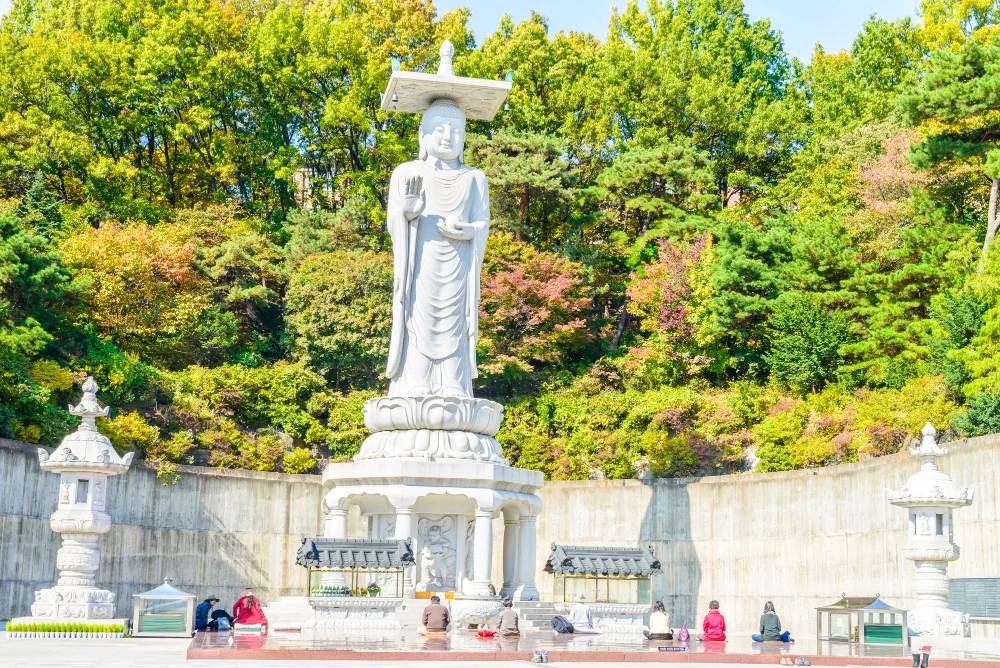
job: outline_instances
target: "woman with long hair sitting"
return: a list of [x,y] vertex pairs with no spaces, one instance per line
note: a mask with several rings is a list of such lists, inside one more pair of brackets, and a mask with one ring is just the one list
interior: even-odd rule
[[665,608],[662,601],[656,601],[650,617],[648,630],[643,631],[644,636],[650,640],[673,640],[673,634],[670,625],[670,620],[669,615],[665,612]]
[[788,631],[782,632],[780,620],[776,614],[774,605],[771,601],[767,601],[764,607],[764,611],[760,619],[760,626],[759,633],[752,635],[752,639],[757,642],[768,641],[778,641],[786,643],[793,642]]

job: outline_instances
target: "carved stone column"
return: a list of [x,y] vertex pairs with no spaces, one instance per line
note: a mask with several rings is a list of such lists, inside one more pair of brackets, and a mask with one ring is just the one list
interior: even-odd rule
[[[340,508],[333,508],[328,510],[324,522],[324,537],[330,538],[343,539],[347,538],[348,520],[348,511]],[[320,578],[321,584],[329,586],[340,587],[346,586],[347,583],[345,575],[342,571],[331,571],[327,572],[323,572]]]
[[471,594],[480,595],[486,595],[490,584],[492,565],[492,510],[475,510],[474,556],[473,563],[474,575]]
[[468,517],[465,515],[458,515],[455,532],[456,542],[456,565],[455,588],[457,592],[464,593],[466,589],[466,581],[471,579],[469,571],[470,564],[466,563],[466,556],[468,552],[467,538],[468,530]]
[[115,593],[96,588],[96,575],[100,562],[99,538],[111,528],[111,518],[106,509],[109,477],[126,472],[132,460],[133,452],[120,458],[108,439],[97,431],[95,418],[107,416],[109,409],[100,407],[96,399],[97,385],[91,377],[83,385],[84,396],[79,405],[69,407],[69,413],[83,418],[77,431],[67,436],[51,455],[44,449],[37,450],[41,469],[60,474],[58,505],[50,520],[51,529],[62,535],[62,545],[55,556],[59,576],[55,587],[37,591],[31,615],[39,621],[70,620],[79,622],[111,620],[115,611]]
[[347,538],[348,526],[348,511],[344,509],[334,508],[329,511],[325,521],[324,536],[330,538],[344,539]]
[[539,601],[539,595],[535,585],[536,554],[536,515],[522,515],[520,519],[519,532],[519,538],[520,558],[518,568],[519,583],[515,593],[517,600],[524,601]]
[[503,582],[501,593],[503,597],[513,596],[518,584],[518,564],[520,557],[518,547],[520,518],[518,514],[505,511],[504,520],[503,549]]
[[[413,508],[399,507],[396,511],[395,538],[399,540],[413,540],[413,535],[412,526]],[[403,588],[405,597],[414,597],[413,567],[404,567],[404,579]]]
[[936,430],[929,422],[922,431],[923,439],[920,447],[911,449],[910,454],[923,458],[922,468],[898,491],[886,490],[889,503],[909,509],[909,538],[903,553],[906,558],[914,561],[916,569],[913,583],[917,599],[916,608],[909,613],[910,630],[920,636],[970,636],[968,617],[961,612],[951,610],[948,605],[950,581],[947,571],[949,562],[959,559],[961,549],[953,542],[952,519],[953,509],[972,504],[975,489],[958,488],[951,478],[938,469],[936,459],[948,452],[935,443]]

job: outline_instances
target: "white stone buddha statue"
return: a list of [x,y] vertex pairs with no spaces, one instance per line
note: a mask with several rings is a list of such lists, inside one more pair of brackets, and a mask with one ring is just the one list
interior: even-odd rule
[[477,376],[476,357],[480,271],[486,245],[490,217],[487,179],[482,172],[463,164],[466,113],[452,100],[438,99],[423,114],[419,132],[420,159],[399,165],[391,176],[388,209],[388,228],[394,248],[393,322],[387,371],[391,397],[443,396],[448,397],[472,397],[472,380]]

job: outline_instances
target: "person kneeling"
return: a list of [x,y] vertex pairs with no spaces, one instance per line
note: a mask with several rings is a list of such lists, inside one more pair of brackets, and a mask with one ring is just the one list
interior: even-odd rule
[[665,611],[664,604],[660,601],[656,601],[649,622],[649,629],[643,631],[643,635],[650,640],[673,640],[673,633],[671,628],[669,615]]
[[581,593],[577,598],[577,602],[570,610],[567,620],[571,625],[573,629],[572,633],[577,634],[586,634],[597,635],[602,633],[594,627],[593,618],[591,608],[586,602],[585,596]]
[[425,629],[424,632],[428,634],[446,634],[451,621],[450,613],[447,607],[441,604],[440,596],[434,595],[430,599],[431,603],[424,610],[422,616],[422,623]]
[[519,637],[519,621],[517,613],[513,608],[513,602],[511,598],[507,597],[502,600],[503,608],[496,629],[497,634],[504,637]]
[[776,615],[774,606],[772,602],[768,600],[764,607],[764,612],[760,619],[760,632],[751,636],[753,640],[757,642],[768,641],[778,641],[788,643],[793,642],[789,631],[781,632],[780,618]]

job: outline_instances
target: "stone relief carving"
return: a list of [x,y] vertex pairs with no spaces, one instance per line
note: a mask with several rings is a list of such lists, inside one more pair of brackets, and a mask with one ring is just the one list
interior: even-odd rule
[[66,481],[61,484],[61,489],[60,504],[70,504],[70,492],[71,486],[70,482]]
[[478,597],[464,597],[454,599],[452,607],[453,628],[469,627],[469,625],[490,624],[494,623],[503,610],[502,603],[499,598],[490,596]]
[[90,517],[85,518],[73,517],[59,517],[57,512],[50,520],[50,526],[54,531],[62,533],[105,533],[110,529],[111,523],[110,515],[102,514],[94,514]]
[[91,549],[82,547],[68,546],[64,545],[57,552],[56,566],[61,570],[88,571],[96,571],[99,565],[99,552],[95,549]]
[[99,507],[103,507],[105,500],[105,496],[104,481],[98,480],[95,485],[94,498],[94,505]]
[[417,591],[453,591],[455,587],[455,566],[456,552],[454,548],[454,540],[455,522],[453,517],[446,516],[435,518],[421,518],[418,523],[418,531],[423,544],[419,554],[421,578],[417,586]]
[[465,552],[465,578],[471,582],[474,578],[474,546],[475,524],[471,520],[467,525],[466,529]]

